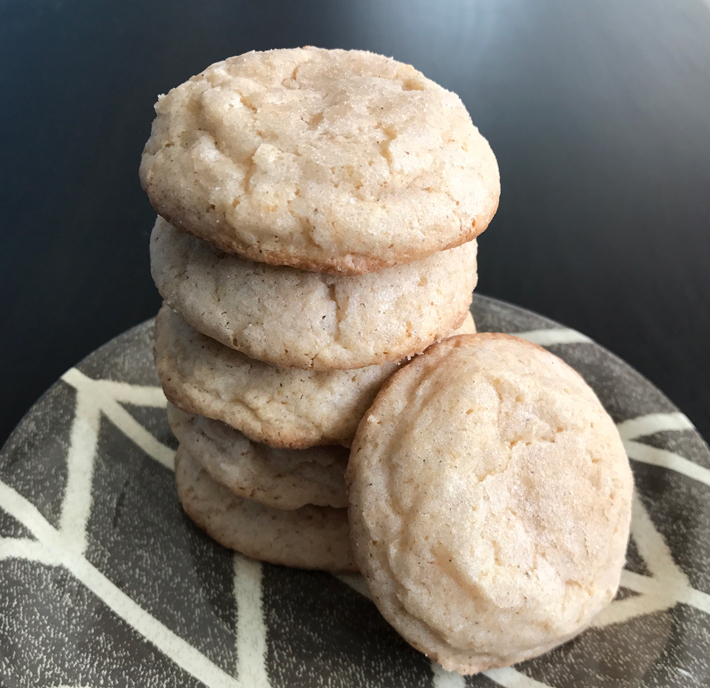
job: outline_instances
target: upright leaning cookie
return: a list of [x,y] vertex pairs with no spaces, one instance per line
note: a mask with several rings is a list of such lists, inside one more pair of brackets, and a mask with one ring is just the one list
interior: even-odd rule
[[154,208],[174,225],[224,249],[257,261],[323,272],[361,274],[416,260],[471,240],[486,228],[497,208],[500,189],[497,162],[486,140],[478,133],[460,99],[408,65],[368,52],[308,48],[249,53],[217,63],[158,99],[150,141],[146,145],[139,173]]
[[356,560],[382,614],[411,644],[449,669],[468,674],[512,664],[540,654],[578,634],[613,597],[618,587],[629,532],[632,477],[625,452],[614,424],[591,389],[578,374],[558,358],[536,346],[506,334],[456,336],[433,347],[391,377],[358,427],[347,472],[350,494],[350,520]]
[[266,265],[216,250],[210,244],[174,228],[159,217],[151,237],[151,269],[157,287],[166,302],[190,324],[204,334],[253,358],[278,366],[317,370],[354,369],[401,359],[420,352],[432,343],[449,335],[462,324],[468,312],[477,278],[475,242],[437,253],[423,260],[360,276],[327,275],[287,267]]

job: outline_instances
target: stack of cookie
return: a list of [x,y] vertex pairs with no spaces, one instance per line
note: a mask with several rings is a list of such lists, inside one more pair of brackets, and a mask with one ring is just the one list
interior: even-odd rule
[[222,544],[260,559],[299,567],[348,570],[356,568],[350,545],[344,473],[356,427],[385,380],[410,357],[457,331],[473,332],[469,309],[476,280],[476,236],[486,228],[498,206],[499,182],[496,160],[459,99],[408,66],[368,52],[305,49],[246,54],[214,65],[158,100],[156,120],[141,163],[141,181],[159,215],[151,240],[151,271],[165,304],[157,318],[155,348],[158,371],[168,400],[170,423],[181,445],[175,460],[178,489],[183,506],[194,521]]

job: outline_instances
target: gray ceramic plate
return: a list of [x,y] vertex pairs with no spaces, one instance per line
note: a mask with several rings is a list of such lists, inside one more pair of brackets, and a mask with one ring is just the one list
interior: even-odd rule
[[592,628],[573,641],[536,660],[468,679],[447,673],[407,646],[387,624],[364,595],[360,579],[258,564],[215,545],[184,517],[172,481],[172,456],[176,444],[169,431],[151,355],[151,322],[145,323],[111,341],[63,376],[29,412],[0,453],[0,686],[56,687],[273,686],[415,686],[445,688],[504,685],[510,688],[710,685],[710,451],[689,422],[657,389],[615,357],[580,334],[518,308],[477,295],[472,308],[480,330],[519,333],[559,354],[588,380],[620,428],[635,474],[637,490],[627,564],[619,595]]

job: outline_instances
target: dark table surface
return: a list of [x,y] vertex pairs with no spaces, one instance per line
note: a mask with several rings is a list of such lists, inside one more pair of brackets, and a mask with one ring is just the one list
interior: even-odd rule
[[671,398],[708,439],[710,430],[710,5],[702,0],[597,0],[581,4],[546,0],[456,0],[272,1],[0,0],[0,390],[0,442],[34,401],[62,372],[102,343],[155,313],[161,301],[150,280],[147,245],[154,214],[138,184],[137,171],[142,147],[149,134],[155,98],[218,59],[250,50],[305,45],[369,49],[408,62],[460,96],[498,157],[502,182],[501,209],[480,242],[480,291],[539,312],[587,334],[631,363]]

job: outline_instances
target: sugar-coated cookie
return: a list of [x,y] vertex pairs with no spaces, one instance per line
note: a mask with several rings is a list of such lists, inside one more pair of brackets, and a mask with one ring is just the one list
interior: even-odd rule
[[[404,361],[394,362],[352,370],[321,371],[281,368],[255,360],[198,332],[167,306],[163,306],[156,319],[155,334],[155,362],[163,389],[170,401],[182,410],[222,421],[239,430],[252,440],[276,447],[296,449],[331,444],[350,445],[359,421],[371,403],[382,384]],[[455,334],[473,333],[476,329],[470,314]]]
[[297,509],[307,504],[344,508],[348,505],[344,475],[348,457],[348,450],[340,446],[317,447],[306,449],[278,449],[250,441],[245,435],[219,421],[186,413],[169,404],[168,417],[171,427],[181,446],[217,481],[239,496],[275,508],[285,510]]
[[460,99],[406,64],[367,52],[307,48],[248,53],[213,65],[158,99],[151,136],[144,150],[139,176],[155,209],[173,224],[222,248],[256,261],[322,272],[361,274],[416,260],[473,239],[486,228],[497,208],[500,189],[497,162],[486,140],[478,133]]
[[476,241],[440,252],[418,262],[360,276],[325,275],[292,268],[257,263],[219,251],[206,242],[180,231],[158,218],[151,237],[151,263],[153,278],[164,300],[191,325],[206,335],[255,359],[278,366],[317,370],[350,369],[382,364],[421,352],[432,343],[449,335],[462,324],[468,312],[476,282]]
[[347,473],[350,495],[350,521],[356,559],[381,614],[414,646],[450,670],[469,674],[512,664],[540,654],[580,633],[616,593],[625,556],[631,513],[632,475],[617,429],[588,384],[563,361],[531,343],[500,333],[452,337],[434,346],[394,374],[379,393],[356,432]]
[[299,568],[341,571],[356,571],[349,540],[347,510],[313,506],[288,511],[272,508],[237,496],[227,488],[216,482],[184,448],[180,446],[175,457],[176,478],[178,495],[186,514],[211,537],[224,546],[256,559]]

